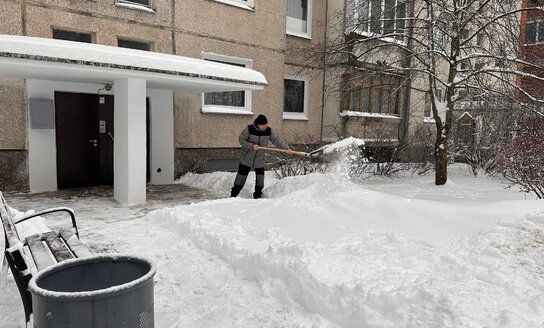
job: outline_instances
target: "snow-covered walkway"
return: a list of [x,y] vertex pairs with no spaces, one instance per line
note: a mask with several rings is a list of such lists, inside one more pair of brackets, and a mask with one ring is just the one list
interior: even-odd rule
[[[228,172],[182,176],[181,184],[212,191],[211,198],[221,195],[225,198],[206,200],[167,207],[158,202],[145,209],[121,207],[99,197],[81,198],[66,206],[78,205],[86,217],[80,220],[82,239],[97,252],[129,252],[152,258],[157,264],[155,299],[156,327],[517,327],[542,327],[544,322],[544,203],[503,187],[498,180],[471,177],[466,168],[451,168],[448,185],[435,187],[431,176],[402,178],[397,180],[376,180],[357,185],[336,176],[319,174],[275,180],[271,174],[267,176],[266,199],[250,200],[251,185],[246,186],[239,199],[226,198],[234,176]],[[0,298],[0,327],[18,327],[22,312],[14,282],[9,279]],[[16,208],[25,210],[24,204],[32,203],[32,195],[24,202],[7,194],[7,201]],[[174,205],[177,201],[170,199],[165,205]],[[42,209],[51,204],[40,203]]]

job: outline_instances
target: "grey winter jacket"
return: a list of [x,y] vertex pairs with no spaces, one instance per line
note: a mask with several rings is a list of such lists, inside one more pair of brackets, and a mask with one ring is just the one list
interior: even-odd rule
[[239,141],[242,147],[240,159],[240,163],[251,168],[264,168],[265,164],[265,151],[261,150],[253,151],[253,144],[256,144],[265,148],[271,142],[277,147],[284,149],[290,148],[269,126],[265,131],[261,131],[253,125],[247,125],[241,133],[239,137]]

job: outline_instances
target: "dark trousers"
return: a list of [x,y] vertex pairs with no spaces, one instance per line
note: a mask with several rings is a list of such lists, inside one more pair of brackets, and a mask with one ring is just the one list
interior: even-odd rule
[[[243,187],[246,181],[251,168],[240,163],[238,170],[235,180],[234,185],[231,191],[231,197],[235,197],[239,194]],[[255,191],[253,195],[255,199],[261,198],[262,194],[262,190],[264,187],[264,168],[253,168],[256,174],[256,178]]]

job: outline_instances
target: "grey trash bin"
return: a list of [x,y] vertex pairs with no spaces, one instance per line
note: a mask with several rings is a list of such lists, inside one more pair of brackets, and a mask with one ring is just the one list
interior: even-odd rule
[[99,256],[69,260],[56,264],[37,274],[29,283],[29,289],[32,295],[34,328],[55,328],[59,327],[88,328],[117,328],[122,327],[139,328],[154,328],[154,318],[153,277],[156,271],[155,266],[149,261],[143,258],[128,256],[103,255]]

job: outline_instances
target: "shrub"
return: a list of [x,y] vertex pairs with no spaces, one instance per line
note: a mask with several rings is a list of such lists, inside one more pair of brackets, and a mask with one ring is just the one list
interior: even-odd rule
[[516,185],[521,187],[522,191],[527,192],[533,192],[539,199],[544,199],[544,118],[540,117],[525,121],[520,124],[518,129],[510,141],[500,145],[498,151],[500,162],[499,161],[500,169],[505,178],[510,182],[510,186]]

